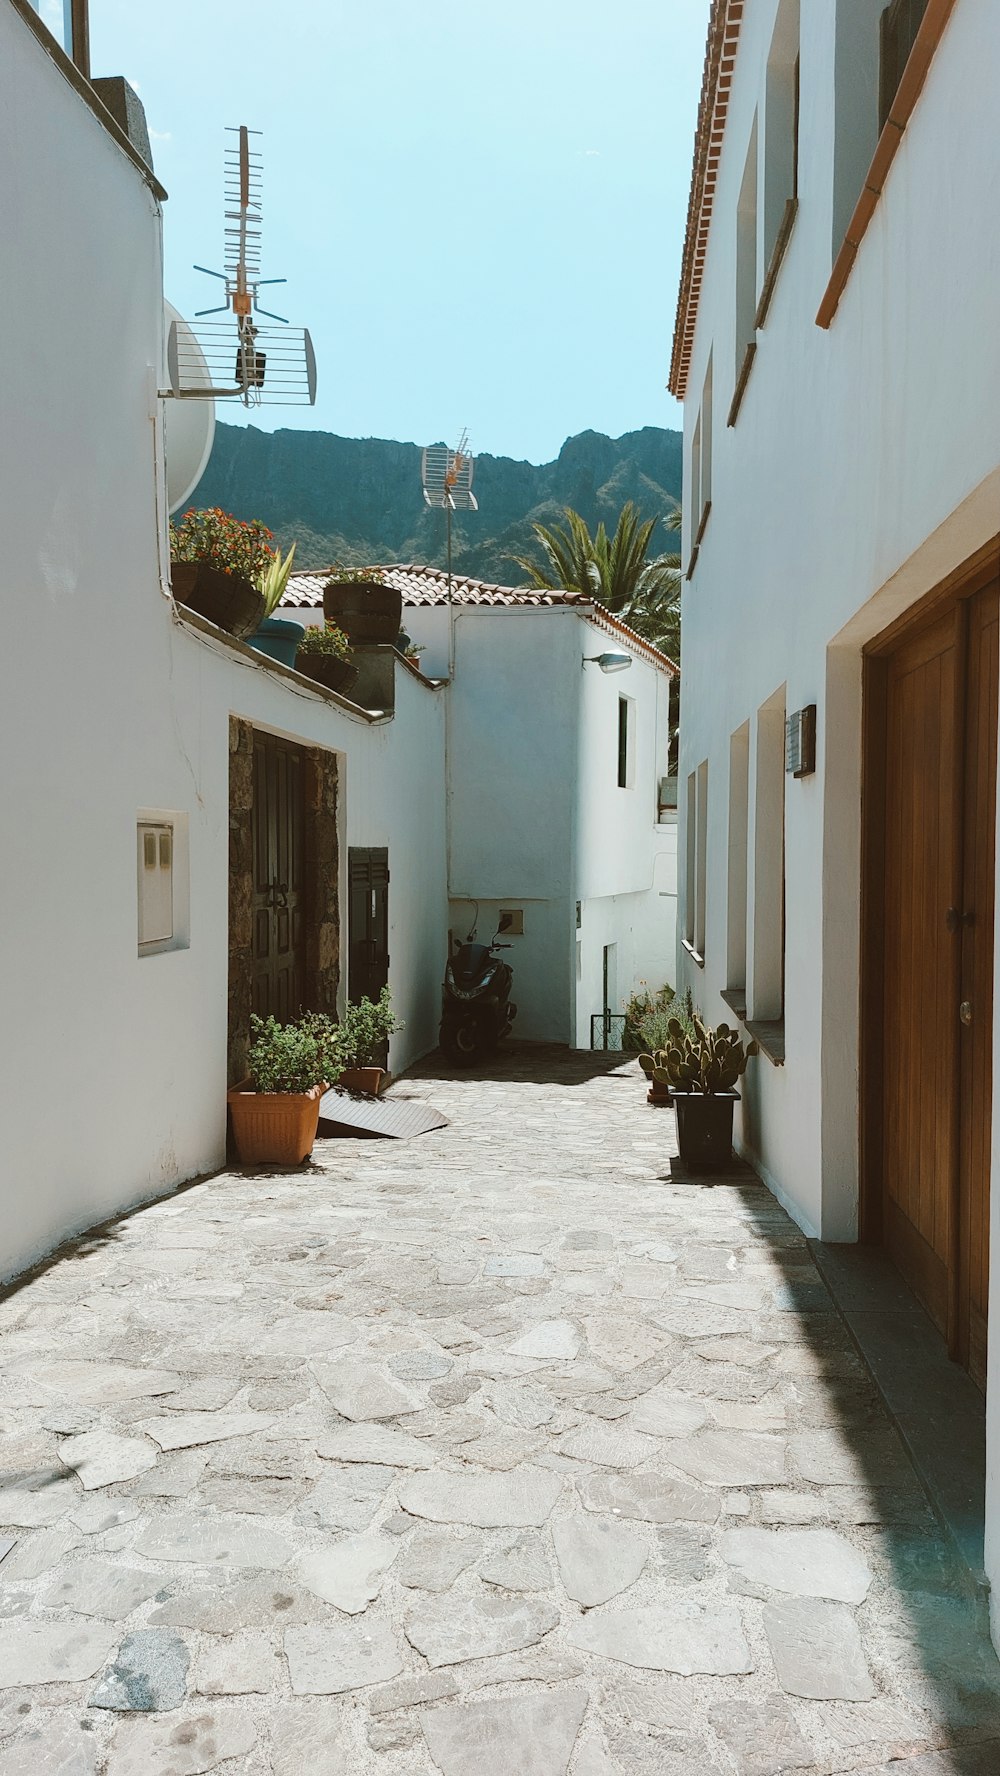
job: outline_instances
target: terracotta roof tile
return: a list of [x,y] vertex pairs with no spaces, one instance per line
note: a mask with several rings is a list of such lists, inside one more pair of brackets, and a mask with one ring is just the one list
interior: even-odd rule
[[[453,601],[456,605],[502,608],[578,607],[580,615],[612,635],[619,636],[670,676],[680,673],[676,663],[602,606],[578,592],[561,590],[536,590],[512,588],[454,574],[452,582]],[[390,564],[377,569],[385,582],[401,591],[404,608],[447,605],[448,578],[444,569],[416,564]],[[290,613],[298,610],[322,608],[324,587],[330,570],[292,574],[279,610]]]
[[[453,602],[461,604],[513,606],[534,605],[560,605],[589,602],[580,594],[575,592],[519,589],[486,582],[455,574],[452,583]],[[416,564],[389,564],[376,569],[384,581],[402,592],[404,606],[429,606],[447,604],[448,582],[446,571],[438,568]],[[330,570],[292,574],[282,604],[285,608],[322,607],[323,589]]]

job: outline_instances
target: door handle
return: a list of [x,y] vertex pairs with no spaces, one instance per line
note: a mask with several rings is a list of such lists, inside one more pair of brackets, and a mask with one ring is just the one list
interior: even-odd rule
[[953,906],[947,909],[946,916],[946,926],[950,934],[955,934],[963,927],[971,927],[974,922],[974,912],[962,912],[957,908]]
[[288,884],[279,884],[276,879],[270,886],[270,906],[272,911],[287,910],[288,902]]
[[961,1023],[965,1026],[971,1026],[973,1019],[973,1010],[971,1002],[967,1000],[960,1003],[959,1014]]

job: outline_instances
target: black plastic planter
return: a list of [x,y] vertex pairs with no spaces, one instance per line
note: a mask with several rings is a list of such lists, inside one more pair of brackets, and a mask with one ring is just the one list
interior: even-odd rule
[[673,1096],[677,1122],[679,1151],[682,1163],[692,1170],[705,1171],[729,1166],[732,1158],[732,1135],[734,1106],[740,1094],[735,1090],[717,1094],[684,1093],[674,1090]]

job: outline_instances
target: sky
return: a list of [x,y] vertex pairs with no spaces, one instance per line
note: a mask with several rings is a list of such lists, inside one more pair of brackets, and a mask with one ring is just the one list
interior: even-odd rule
[[[666,388],[709,0],[311,0],[174,0],[154,8],[126,0],[90,0],[94,75],[122,74],[137,88],[146,110],[156,171],[170,195],[164,209],[165,294],[187,317],[216,300],[217,286],[191,265],[222,266],[224,126],[244,123],[263,132],[263,275],[288,277],[288,286],[268,293],[276,310],[310,331],[319,363],[316,407],[255,409],[249,422],[426,443],[470,434],[471,448],[538,462],[552,460],[567,436],[589,428],[615,435],[647,425],[680,428],[680,410]],[[219,419],[240,422],[248,417],[236,402],[218,405]]]

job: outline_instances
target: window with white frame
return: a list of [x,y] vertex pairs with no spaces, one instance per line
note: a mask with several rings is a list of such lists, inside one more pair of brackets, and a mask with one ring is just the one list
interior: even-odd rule
[[794,218],[798,200],[800,0],[780,0],[767,65],[763,123],[761,229],[763,278],[756,314],[756,326],[762,327]]
[[735,319],[735,388],[728,423],[734,425],[756,348],[756,315],[758,295],[758,124],[755,116],[747,152],[737,209],[736,234]]
[[686,858],[685,939],[686,947],[700,964],[704,959],[706,939],[708,824],[708,762],[704,761],[688,778],[686,810]]
[[633,788],[635,779],[635,699],[621,695],[618,700],[618,751],[617,782],[619,788]]
[[752,1020],[776,1022],[783,1018],[784,1004],[785,875],[785,755],[785,691],[783,686],[757,712],[754,766],[753,871],[747,990],[747,1012]]
[[727,990],[746,991],[748,818],[749,808],[749,766],[750,726],[748,721],[734,732],[730,741],[727,895]]
[[136,823],[137,911],[138,952],[140,956],[186,947],[189,941],[188,918],[187,820],[185,815],[146,810],[140,813]]

